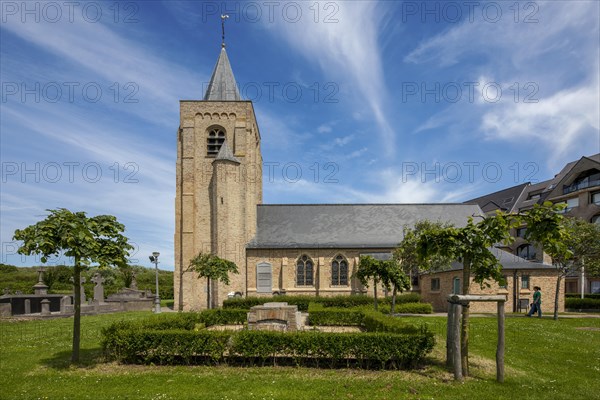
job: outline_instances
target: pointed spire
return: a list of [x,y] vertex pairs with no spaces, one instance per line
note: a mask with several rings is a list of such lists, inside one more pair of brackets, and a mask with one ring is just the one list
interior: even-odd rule
[[204,101],[239,101],[241,99],[233,72],[224,46],[221,51],[213,72],[204,97]]
[[204,98],[205,101],[239,101],[241,98],[225,48],[225,31],[224,26],[225,20],[230,17],[227,15],[221,15],[222,25],[222,45],[220,54],[214,69],[208,86]]
[[222,145],[214,161],[223,160],[231,161],[237,163],[241,163],[239,159],[236,158],[231,150],[228,145],[226,140],[225,140]]

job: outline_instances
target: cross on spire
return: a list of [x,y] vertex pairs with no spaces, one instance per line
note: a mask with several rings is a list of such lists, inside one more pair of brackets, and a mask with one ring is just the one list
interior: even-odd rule
[[222,48],[225,48],[225,20],[229,18],[229,15],[223,14],[221,15],[222,27]]

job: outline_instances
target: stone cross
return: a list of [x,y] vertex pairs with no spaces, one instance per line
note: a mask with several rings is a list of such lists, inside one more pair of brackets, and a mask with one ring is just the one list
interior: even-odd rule
[[93,298],[94,302],[104,302],[104,289],[103,284],[106,280],[98,273],[97,272],[91,280],[91,282],[95,283],[94,290],[94,296]]
[[43,283],[43,279],[45,271],[45,269],[41,267],[37,269],[38,277],[38,283]]

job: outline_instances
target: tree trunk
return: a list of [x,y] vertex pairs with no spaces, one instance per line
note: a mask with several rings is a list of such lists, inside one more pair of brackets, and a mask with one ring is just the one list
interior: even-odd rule
[[558,310],[559,298],[560,288],[562,277],[562,273],[559,273],[558,275],[555,293],[554,310],[554,317],[553,315],[554,320],[558,320]]
[[374,279],[374,308],[377,312],[378,308],[378,304],[377,289],[378,280],[376,279]]
[[79,258],[75,257],[73,282],[74,286],[74,309],[73,332],[72,351],[72,355],[71,359],[72,363],[79,363],[80,343],[80,333],[81,311],[81,268],[79,264]]
[[[465,377],[469,376],[468,350],[469,330],[469,319],[470,311],[469,313],[470,305],[468,304],[463,304],[462,311],[461,336],[461,353],[462,375]],[[463,264],[463,283],[462,287],[463,295],[469,294],[470,277],[471,263],[471,259],[465,256]]]
[[207,309],[211,309],[212,308],[211,295],[211,279],[207,277]]
[[396,288],[395,284],[393,289],[392,296],[391,309],[390,313],[393,314],[395,313],[395,309],[397,290],[397,286]]

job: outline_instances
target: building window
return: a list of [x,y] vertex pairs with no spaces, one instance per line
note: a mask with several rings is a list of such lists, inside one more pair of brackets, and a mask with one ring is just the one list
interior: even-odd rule
[[272,266],[270,263],[262,262],[257,265],[257,280],[256,285],[257,289],[257,293],[267,293],[272,294]]
[[596,214],[598,215],[593,216],[591,220],[591,222],[596,224],[600,224],[600,214]]
[[453,280],[453,294],[461,294],[461,289],[460,278],[456,277]]
[[314,265],[312,259],[306,255],[302,255],[297,261],[296,270],[297,277],[296,282],[298,286],[312,286],[314,283],[313,277],[314,273]]
[[214,127],[209,130],[207,141],[207,156],[216,156],[225,140],[225,132],[222,128],[218,127]]
[[499,284],[500,289],[507,289],[508,280],[506,275],[503,275],[502,278],[503,278],[504,284]]
[[516,236],[522,238],[524,238],[526,233],[526,227],[520,227],[522,228],[517,228],[516,232]]
[[566,207],[560,212],[564,213],[568,212],[575,208],[579,206],[579,198],[570,198],[572,199],[568,199],[565,201],[558,204],[566,204]]
[[332,262],[332,286],[348,286],[348,263],[346,259],[341,255],[337,255]]
[[592,194],[592,203],[600,206],[600,192],[597,192]]
[[521,278],[521,289],[529,289],[530,287],[530,279],[529,275],[523,275]]
[[535,260],[536,258],[536,250],[534,246],[530,244],[526,244],[519,246],[516,251],[516,255],[527,260]]
[[431,281],[431,291],[439,291],[440,289],[440,278],[432,278]]
[[591,293],[594,294],[600,294],[600,281],[592,281],[591,284]]

